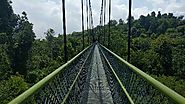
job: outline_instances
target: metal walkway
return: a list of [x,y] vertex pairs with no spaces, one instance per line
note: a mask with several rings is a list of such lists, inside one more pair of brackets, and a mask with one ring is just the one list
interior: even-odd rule
[[87,104],[113,104],[113,101],[110,89],[109,88],[109,87],[105,73],[102,62],[100,55],[100,53],[97,45],[96,45],[94,50],[93,57],[92,61],[93,61],[92,69],[90,78],[90,84],[89,89],[88,100]]
[[29,89],[13,100],[8,104],[70,104],[175,104],[173,103],[181,104],[185,104],[185,98],[153,78],[149,75],[139,69],[126,61],[105,47],[98,43],[94,43],[94,44],[88,47],[81,52],[65,64],[60,67],[37,83]]

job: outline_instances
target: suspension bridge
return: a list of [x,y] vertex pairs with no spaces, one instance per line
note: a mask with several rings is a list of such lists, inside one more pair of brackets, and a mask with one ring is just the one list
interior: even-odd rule
[[[65,0],[62,0],[63,6],[63,17],[64,39],[64,47],[65,59],[66,63],[51,73],[20,95],[11,101],[9,104],[23,104],[21,103],[30,104],[86,104],[172,104],[176,103],[181,104],[185,104],[185,98],[147,74],[136,67],[129,63],[130,58],[129,53],[130,50],[128,49],[128,60],[126,61],[117,55],[100,43],[99,39],[95,39],[95,35],[91,35],[93,39],[92,40],[92,44],[85,49],[84,42],[84,31],[83,4],[83,0],[82,1],[82,22],[83,44],[83,49],[80,53],[70,60],[67,60],[66,32],[65,17]],[[89,34],[93,34],[93,22],[91,5],[90,0],[86,0],[87,19],[87,23],[92,25],[87,25],[87,28],[90,28]],[[106,2],[102,0],[101,8],[100,21],[100,25],[105,25],[105,12],[103,17],[103,11],[105,11],[105,6]],[[129,5],[129,18],[131,17],[131,0],[130,0]],[[130,18],[129,20],[129,31],[128,33],[130,37],[131,23]],[[109,33],[108,42],[108,48],[110,44],[110,25],[109,27]],[[111,4],[110,0],[109,1],[109,23],[110,21],[110,8]],[[128,43],[131,40],[128,37]],[[130,42],[127,46],[130,48]],[[104,16],[104,21],[102,20]]]

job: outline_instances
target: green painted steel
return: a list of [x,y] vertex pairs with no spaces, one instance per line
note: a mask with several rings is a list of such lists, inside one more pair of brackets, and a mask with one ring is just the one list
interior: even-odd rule
[[[185,98],[180,95],[166,86],[161,83],[150,76],[136,67],[124,60],[120,57],[105,47],[101,45],[100,45],[104,50],[108,52],[116,58],[122,63],[128,67],[129,67],[130,70],[141,77],[145,80],[162,94],[166,95],[167,96],[173,100],[175,102],[179,104],[185,104]],[[29,89],[27,90],[9,103],[10,104],[21,104],[27,101],[31,97],[35,94],[41,89],[49,83],[61,72],[67,67],[72,64],[75,60],[86,52],[91,46],[89,46],[65,64],[60,67],[50,74],[37,83]],[[134,102],[132,98],[125,87],[124,83],[121,81],[119,77],[114,70],[114,69],[109,62],[109,61],[106,57],[106,56],[101,49],[103,56],[112,72],[115,77],[117,82],[118,82],[121,87],[120,87],[123,91],[131,104],[134,104]],[[81,68],[74,80],[69,90],[65,96],[64,100],[63,98],[63,103],[65,103],[65,101],[71,96],[69,96],[72,89],[73,89],[76,82],[82,70]],[[88,60],[88,58],[91,52],[90,52],[88,56],[85,60]],[[84,61],[83,65],[85,63]]]
[[104,58],[105,58],[106,61],[109,67],[112,71],[112,72],[116,78],[120,85],[122,89],[126,95],[130,103],[130,104],[134,104],[133,100],[132,99],[129,94],[125,88],[123,83],[121,81],[116,73],[113,68],[110,64],[108,60],[102,50],[101,51],[102,53]]
[[73,58],[69,61],[63,65],[47,76],[33,86],[20,95],[16,98],[10,102],[8,103],[11,104],[21,104],[23,103],[30,97],[43,87],[48,83],[57,75],[66,67],[70,65],[73,61],[81,55],[92,46],[92,45],[86,48],[81,52],[78,54]]
[[[65,96],[61,104],[65,104],[66,103],[67,99],[69,96],[73,88],[74,88],[76,82],[77,82],[77,80],[79,78],[81,72],[82,72],[84,64],[85,65],[85,63],[89,57],[91,53],[91,51],[86,58],[81,68],[80,68],[80,70],[75,78],[75,79],[70,87],[70,88],[68,92]],[[91,50],[92,51],[92,50]]]
[[126,61],[111,51],[102,45],[101,45],[102,47],[118,59],[126,65],[134,72],[139,75],[147,81],[155,88],[157,89],[162,93],[169,97],[174,101],[179,104],[185,104],[185,98],[174,91],[158,81],[147,74],[131,64]]

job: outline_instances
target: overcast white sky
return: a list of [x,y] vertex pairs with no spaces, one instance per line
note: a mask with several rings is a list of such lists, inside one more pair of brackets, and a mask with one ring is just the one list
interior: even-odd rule
[[[44,32],[46,32],[48,28],[52,28],[56,31],[57,35],[59,33],[63,33],[62,27],[61,16],[61,0],[12,0],[13,4],[12,5],[15,13],[20,14],[24,11],[28,14],[28,17],[30,21],[34,24],[34,31],[36,34],[37,38],[43,38],[45,37]],[[160,11],[163,13],[167,13],[171,12],[175,14],[176,15],[185,15],[185,0],[133,0],[132,4],[133,4],[132,10],[133,9],[132,15],[134,15],[134,18],[138,18],[141,15],[146,15],[151,12],[154,11]],[[71,33],[74,31],[81,31],[81,0],[66,0],[66,9],[67,29],[67,33]],[[112,14],[111,19],[115,19],[118,20],[121,18],[125,21],[128,16],[128,0],[112,0]],[[92,4],[94,23],[96,26],[99,22],[99,18],[100,10],[101,0],[91,0]],[[107,20],[105,21],[108,21],[108,17]]]

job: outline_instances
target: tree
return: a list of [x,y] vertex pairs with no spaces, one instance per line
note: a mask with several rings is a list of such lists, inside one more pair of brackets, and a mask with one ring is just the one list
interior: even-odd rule
[[58,42],[56,38],[55,40],[54,34],[55,36],[55,31],[54,30],[50,28],[51,29],[46,30],[48,31],[43,34],[46,34],[46,39],[48,43],[48,45],[50,49],[49,53],[50,51],[50,57],[54,59],[56,59],[60,54],[60,45],[56,42]]
[[46,39],[50,42],[54,39],[55,31],[54,30],[50,28],[51,29],[46,30],[48,31],[43,34],[46,34]]
[[6,104],[10,102],[12,100],[17,96],[24,92],[24,91],[28,89],[29,86],[28,85],[20,75],[16,75],[18,76],[12,76],[5,81],[5,80],[0,81],[0,97],[1,95],[0,99],[0,103],[2,104]]
[[168,18],[174,18],[173,13],[169,13],[168,16]]
[[132,48],[136,50],[139,50],[144,51],[149,50],[150,46],[150,38],[136,37],[138,38],[134,38],[132,44]]
[[161,16],[161,13],[162,12],[158,11],[157,19],[158,17],[160,20]]
[[23,16],[20,17],[16,27],[15,32],[13,35],[12,40],[13,38],[13,46],[10,47],[13,49],[9,49],[13,51],[9,51],[9,55],[12,61],[11,63],[12,63],[11,67],[14,69],[14,73],[19,72],[21,74],[26,75],[27,71],[26,68],[27,70],[26,66],[29,54],[29,50],[31,49],[33,41],[34,41],[35,35],[33,31],[33,24],[32,24],[28,21],[27,16],[25,12],[22,12]]
[[163,13],[165,14],[162,14],[163,19],[164,18],[168,18],[168,17],[167,13]]
[[123,25],[124,21],[121,19],[119,19],[119,25]]
[[115,20],[109,20],[111,21],[107,24],[110,24],[112,26],[116,26],[117,25],[117,21]]
[[139,22],[142,27],[145,28],[146,32],[150,26],[150,23],[149,18],[142,15],[141,15],[139,19]]
[[7,55],[6,50],[6,46],[0,44],[0,80],[8,79],[6,78],[9,77],[10,72],[11,74],[10,62]]
[[185,54],[184,56],[185,50],[185,49],[183,46],[182,48],[176,47],[173,52],[173,68],[176,72],[176,74],[175,72],[176,76],[182,79],[185,79],[185,60],[184,62],[185,58]]
[[131,32],[132,30],[132,35],[133,37],[137,37],[140,36],[141,33],[140,32],[136,27],[132,27]]
[[[133,25],[134,20],[134,16],[131,16],[131,24]],[[129,20],[129,16],[127,19],[127,22]],[[126,23],[128,24],[128,22]]]
[[153,11],[151,14],[152,17],[155,17],[156,15],[157,14]]
[[16,25],[17,21],[17,17],[13,12],[12,6],[10,5],[11,1],[7,0],[1,0],[0,5],[0,33],[6,33],[10,36],[13,30],[13,29]]
[[164,19],[163,18],[160,22],[160,24],[157,28],[157,33],[160,34],[164,34],[166,31],[168,27],[168,22]]
[[182,15],[176,18],[179,20],[183,20],[184,16]]
[[0,44],[4,44],[8,42],[8,37],[6,33],[0,33]]
[[158,53],[160,57],[159,60],[160,60],[160,64],[162,67],[159,72],[161,73],[159,74],[163,74],[168,76],[170,75],[174,75],[174,71],[172,67],[173,66],[172,63],[172,48],[173,50],[172,44],[175,42],[169,37],[171,36],[164,35],[160,35],[159,37],[154,40],[153,39],[152,46],[152,47],[156,53]]
[[57,42],[58,41],[54,41],[50,44],[53,44],[51,46],[52,58],[55,59],[61,55],[61,51],[60,46]]
[[173,75],[174,73],[172,70],[172,48],[169,43],[168,44],[165,40],[164,43],[160,46],[158,51],[159,51],[160,58],[162,67],[164,68],[164,74],[167,75]]
[[6,49],[5,49],[11,64],[11,68],[12,68],[14,73],[18,72],[22,74],[26,74],[26,62],[28,58],[29,51],[32,45],[33,40],[34,42],[35,35],[33,31],[33,25],[30,23],[29,23],[26,12],[24,12],[23,11],[22,16],[14,14],[14,13],[10,4],[12,2],[8,0],[1,0],[0,5],[0,31],[1,35],[0,36],[0,40],[4,40],[0,42],[6,46]]
[[178,26],[177,29],[178,33],[179,31],[184,37],[185,35],[185,25],[181,25],[183,26]]
[[149,19],[150,23],[149,21],[150,25],[147,33],[149,34],[150,37],[152,33],[156,33],[156,29],[157,29],[159,22],[158,24],[157,18],[153,17],[152,17]]

